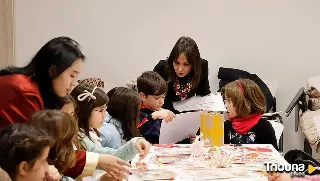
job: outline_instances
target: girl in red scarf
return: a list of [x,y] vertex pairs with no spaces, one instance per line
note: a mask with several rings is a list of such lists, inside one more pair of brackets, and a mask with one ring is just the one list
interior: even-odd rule
[[223,87],[222,94],[225,100],[225,104],[227,109],[228,120],[224,124],[224,140],[225,144],[272,144],[277,150],[278,148],[274,130],[270,122],[262,118],[262,114],[264,114],[266,107],[266,103],[265,98],[261,90],[257,84],[253,81],[248,79],[241,79],[232,82]]

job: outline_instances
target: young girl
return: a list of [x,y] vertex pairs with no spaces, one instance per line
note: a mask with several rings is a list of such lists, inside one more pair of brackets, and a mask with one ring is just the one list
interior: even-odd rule
[[24,124],[14,124],[16,125],[11,125],[3,129],[0,134],[0,167],[10,176],[13,181],[42,181],[47,179],[46,177],[48,170],[48,165],[47,160],[49,151],[53,141],[46,132],[37,129],[32,126]]
[[272,144],[277,150],[278,148],[274,130],[270,122],[262,118],[262,114],[264,114],[266,107],[265,99],[263,94],[261,90],[256,83],[251,80],[247,79],[239,79],[241,80],[234,81],[228,84],[222,88],[222,94],[225,100],[225,104],[227,109],[228,120],[224,124],[224,138],[225,144]]
[[107,110],[106,115],[104,122],[99,130],[100,136],[102,140],[101,143],[103,147],[117,148],[129,141],[133,138],[139,136],[139,131],[136,126],[138,121],[139,109],[141,101],[137,92],[131,89],[123,87],[116,87],[108,92],[107,96],[108,95],[110,99]]
[[149,151],[150,145],[145,139],[138,137],[133,138],[121,147],[116,150],[112,149],[113,148],[102,147],[100,143],[101,139],[97,130],[101,127],[105,116],[106,106],[108,102],[108,98],[106,93],[102,89],[86,84],[80,84],[74,88],[71,94],[76,100],[78,107],[76,111],[77,116],[78,120],[78,124],[80,129],[80,139],[83,144],[84,148],[89,151],[99,153],[110,153],[121,150],[122,153],[120,157],[125,160],[131,160],[138,152],[143,159]]
[[[81,148],[81,142],[77,139],[77,135],[79,131],[77,122],[71,115],[55,110],[44,110],[36,113],[30,118],[29,123],[35,127],[39,129],[43,129],[49,134],[54,136],[56,141],[52,149],[50,150],[49,159],[62,174],[71,167],[75,167],[81,169],[83,165],[75,165],[75,153],[74,149]],[[88,167],[92,168],[90,173],[84,173],[78,177],[80,179],[86,176],[92,176],[95,169],[98,166],[104,170],[111,174],[120,175],[115,178],[122,178],[126,175],[122,172],[128,173],[128,170],[122,168],[123,165],[130,166],[130,165],[123,161],[113,156],[100,154],[97,163],[90,162],[90,166],[89,164]],[[108,153],[120,157],[125,157],[126,149],[119,149],[118,150],[110,149]],[[92,157],[97,153],[90,153],[86,153]],[[65,180],[70,180],[70,178],[64,177]]]

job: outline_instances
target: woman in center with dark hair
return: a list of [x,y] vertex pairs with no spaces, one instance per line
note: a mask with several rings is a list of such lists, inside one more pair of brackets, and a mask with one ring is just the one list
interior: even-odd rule
[[[181,113],[173,108],[173,102],[179,102],[197,95],[200,96],[205,96],[211,93],[209,84],[208,75],[208,61],[201,58],[200,53],[198,47],[196,43],[191,37],[180,37],[174,46],[169,56],[166,60],[160,60],[158,64],[154,67],[154,71],[158,73],[162,78],[168,82],[168,90],[164,102],[163,108],[171,111],[176,114]],[[190,139],[184,139],[178,143],[190,143],[195,137],[195,135],[190,135]]]
[[200,53],[198,47],[196,43],[192,38],[188,37],[180,37],[174,46],[167,60],[162,60],[154,67],[154,71],[160,74],[160,76],[168,82],[168,91],[166,95],[163,107],[164,109],[168,109],[178,115],[179,111],[174,109],[173,102],[178,102],[189,98],[197,95],[201,96],[205,96],[211,93],[209,84],[208,75],[208,61],[201,58]]

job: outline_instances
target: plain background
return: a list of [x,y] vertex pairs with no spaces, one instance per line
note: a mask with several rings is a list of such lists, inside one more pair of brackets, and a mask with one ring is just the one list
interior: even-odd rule
[[[53,1],[33,0],[15,0],[15,61],[17,65],[25,65],[37,51],[49,40],[58,36],[69,36],[80,43],[83,51],[87,58],[81,77],[102,77],[108,84],[108,89],[115,85],[123,85],[128,81],[135,78],[145,70],[152,70],[159,60],[167,57],[176,41],[181,36],[190,36],[197,42],[202,57],[209,61],[210,82],[212,91],[216,91],[218,86],[217,72],[220,66],[242,69],[257,74],[265,80],[278,82],[279,86],[276,93],[278,110],[284,111],[300,87],[306,85],[308,77],[320,75],[320,0],[270,0],[266,1],[258,0],[203,0],[199,1],[185,0],[163,0],[159,1],[141,0],[130,1],[118,0],[111,1],[103,0],[57,0]],[[296,148],[302,149],[303,139],[301,133],[295,133],[293,115],[285,119],[284,144],[285,150]]]

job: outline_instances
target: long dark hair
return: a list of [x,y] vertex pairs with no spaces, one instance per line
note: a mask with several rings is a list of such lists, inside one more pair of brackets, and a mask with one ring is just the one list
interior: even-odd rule
[[191,81],[192,89],[196,88],[198,85],[200,80],[201,72],[201,63],[202,61],[198,47],[196,43],[192,38],[182,36],[184,37],[180,37],[174,46],[167,60],[168,61],[168,65],[169,81],[171,81],[177,76],[174,70],[173,64],[177,59],[182,52],[186,57],[192,68],[190,73],[189,73],[191,77]]
[[[30,63],[23,67],[10,66],[4,69],[0,70],[0,76],[15,74],[21,74],[32,77],[32,80],[36,82],[39,88],[40,93],[44,103],[45,108],[52,109],[57,109],[59,101],[59,97],[55,94],[52,85],[52,79],[56,78],[72,65],[75,60],[80,59],[84,60],[85,57],[80,50],[79,45],[76,41],[70,38],[66,37],[59,37],[51,40],[44,45],[36,54],[30,62]],[[51,76],[49,74],[50,67],[53,71]]]
[[15,125],[10,125],[2,130],[1,129],[0,136],[0,167],[8,173],[12,180],[15,180],[17,173],[17,168],[21,162],[25,161],[32,167],[34,166],[36,159],[40,157],[42,153],[44,148],[53,144],[53,138],[49,136],[46,132],[36,128],[30,125],[24,124],[13,124]]
[[123,139],[127,140],[128,141],[134,137],[136,137],[140,135],[138,128],[136,126],[138,121],[139,109],[141,102],[138,93],[134,90],[128,88],[122,87],[117,87],[113,89],[113,93],[108,104],[108,109],[107,109],[110,116],[116,119],[121,123],[122,129],[124,135]]
[[[75,111],[77,116],[79,128],[81,128],[84,130],[84,134],[90,138],[89,131],[90,131],[89,120],[90,117],[92,112],[95,108],[100,107],[106,104],[108,104],[109,99],[107,95],[102,89],[98,88],[97,87],[93,93],[93,95],[97,98],[93,99],[89,96],[85,100],[79,101],[78,96],[86,92],[85,91],[85,90],[91,93],[95,87],[91,85],[83,83],[82,83],[78,85],[72,90],[71,94],[76,101],[77,105],[78,105],[76,111]],[[95,129],[94,130],[99,136],[99,132]]]

